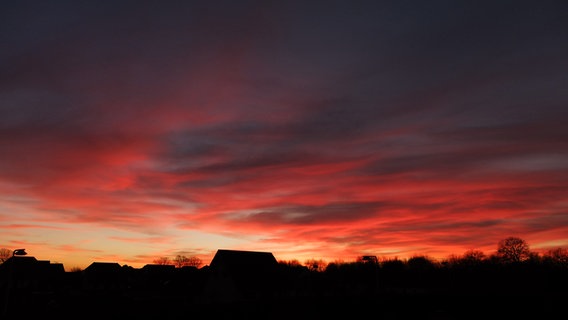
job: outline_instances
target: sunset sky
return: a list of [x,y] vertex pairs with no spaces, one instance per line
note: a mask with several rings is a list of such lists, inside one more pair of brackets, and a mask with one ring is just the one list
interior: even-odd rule
[[512,236],[523,238],[534,252],[568,246],[568,1],[4,1],[0,13],[0,248],[25,248],[31,257],[63,263],[67,269],[105,261],[141,267],[159,257],[198,256],[207,265],[217,249],[271,251],[278,260],[354,261],[359,255],[406,258],[418,254],[440,259],[474,249],[493,254],[499,240]]

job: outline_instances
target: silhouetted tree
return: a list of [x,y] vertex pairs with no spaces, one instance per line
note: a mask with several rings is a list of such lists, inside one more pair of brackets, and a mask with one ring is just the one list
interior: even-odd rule
[[469,264],[477,264],[484,260],[487,256],[481,251],[473,249],[469,249],[471,250],[468,250],[463,254],[462,259],[463,261]]
[[382,285],[386,287],[397,287],[402,286],[407,279],[404,275],[406,268],[406,262],[396,257],[392,258],[382,258],[379,263],[380,265],[380,276],[382,280]]
[[427,271],[431,270],[435,268],[435,262],[430,259],[429,257],[420,255],[417,255],[412,257],[407,261],[407,265],[410,270],[419,271]]
[[200,265],[201,265],[201,261],[199,258],[195,257],[188,257],[184,255],[178,255],[172,260],[174,261],[174,265],[179,268],[186,266],[192,266],[196,267]]
[[568,267],[568,249],[560,248],[555,248],[557,249],[552,249],[547,251],[543,256],[543,260],[559,266]]
[[526,241],[520,238],[516,237],[509,237],[499,241],[498,246],[497,253],[503,262],[520,262],[526,260],[530,258],[530,251],[529,246]]
[[327,266],[327,264],[324,260],[320,259],[307,259],[304,264],[310,271],[314,271],[321,272],[325,270]]
[[368,263],[378,265],[378,259],[376,256],[372,255],[364,255],[366,256],[361,256],[357,257],[356,262],[361,263]]
[[160,257],[158,258],[153,260],[154,265],[155,264],[162,265],[167,265],[171,264],[170,259],[167,257]]
[[396,258],[391,258],[383,259],[380,263],[382,269],[386,271],[390,271],[399,272],[404,270],[405,268],[405,262],[395,257]]
[[442,265],[449,267],[454,267],[460,264],[462,257],[456,254],[450,254],[442,261]]
[[6,261],[6,260],[12,256],[12,251],[6,248],[0,248],[0,263],[2,263]]
[[277,262],[281,265],[284,265],[290,267],[301,267],[302,265],[299,260],[295,259],[292,259],[292,260],[285,261],[287,260],[281,260]]
[[463,255],[458,258],[456,262],[458,266],[469,268],[475,268],[481,265],[486,258],[487,258],[485,254],[481,251],[473,249],[471,249],[466,251]]
[[202,264],[202,260],[199,258],[195,256],[190,256],[188,259],[187,264],[185,265],[199,268]]
[[423,255],[415,255],[408,259],[406,263],[407,270],[407,274],[406,276],[407,280],[411,282],[413,286],[430,286],[435,282],[434,278],[436,274],[437,264],[432,260],[428,257]]
[[528,257],[524,260],[522,261],[528,262],[534,264],[538,264],[542,262],[542,256],[537,252],[529,251]]

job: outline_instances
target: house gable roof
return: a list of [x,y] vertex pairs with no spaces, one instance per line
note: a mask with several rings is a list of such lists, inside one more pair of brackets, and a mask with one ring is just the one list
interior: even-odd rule
[[121,269],[121,265],[115,262],[93,262],[83,271],[88,272],[113,272],[120,271]]
[[214,270],[230,271],[259,270],[272,270],[279,264],[271,252],[246,251],[240,250],[235,250],[219,249],[212,260],[210,266]]

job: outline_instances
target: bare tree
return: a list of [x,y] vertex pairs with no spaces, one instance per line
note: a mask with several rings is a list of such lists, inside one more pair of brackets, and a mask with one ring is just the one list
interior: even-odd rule
[[568,249],[560,248],[555,248],[557,249],[552,249],[547,251],[544,255],[544,258],[556,264],[564,266],[568,266]]
[[174,259],[174,265],[178,268],[180,268],[184,266],[188,266],[189,264],[189,258],[183,255],[177,255]]
[[284,265],[291,267],[301,267],[302,265],[299,260],[295,259],[291,259],[293,260],[282,260],[278,261],[279,264]]
[[501,259],[505,262],[518,262],[526,260],[530,258],[531,254],[529,247],[526,241],[520,238],[516,237],[509,237],[499,241],[497,253]]
[[314,271],[321,272],[325,270],[327,266],[327,264],[324,260],[320,259],[307,259],[304,264],[310,271]]
[[163,265],[167,265],[171,264],[170,259],[167,257],[160,257],[154,260],[153,261],[154,264]]
[[486,256],[482,251],[473,249],[470,249],[465,252],[462,257],[462,261],[467,264],[470,265],[474,264],[478,264],[483,261],[486,257]]
[[190,256],[188,259],[187,265],[190,266],[198,268],[202,265],[202,260],[199,258],[195,256]]
[[460,264],[462,258],[460,255],[454,254],[449,254],[442,262],[443,264],[451,266],[456,266]]
[[12,251],[6,248],[0,248],[0,263],[2,263],[4,262],[12,256]]

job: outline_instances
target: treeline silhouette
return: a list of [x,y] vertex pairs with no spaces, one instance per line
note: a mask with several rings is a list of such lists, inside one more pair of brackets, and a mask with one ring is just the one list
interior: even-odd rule
[[523,239],[511,237],[500,242],[496,254],[488,256],[479,251],[471,250],[460,256],[453,256],[443,261],[436,261],[425,256],[417,255],[408,259],[380,259],[375,256],[363,256],[352,262],[335,262],[327,264],[317,260],[310,260],[303,265],[297,261],[277,261],[270,252],[219,250],[209,265],[201,267],[166,264],[149,264],[139,268],[107,262],[94,262],[85,269],[66,272],[61,264],[38,260],[29,256],[11,255],[0,267],[0,280],[2,319],[24,318],[37,316],[64,319],[122,319],[126,318],[169,319],[208,317],[216,319],[328,319],[337,317],[383,319],[471,319],[488,318],[511,319],[551,319],[564,312],[568,294],[568,250],[559,248],[541,255],[530,251]]

